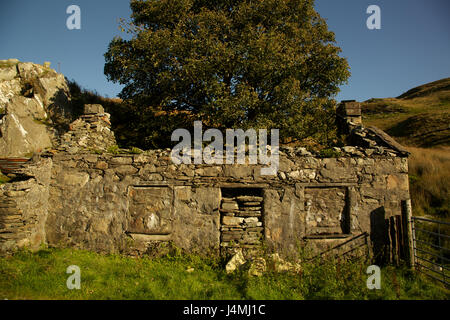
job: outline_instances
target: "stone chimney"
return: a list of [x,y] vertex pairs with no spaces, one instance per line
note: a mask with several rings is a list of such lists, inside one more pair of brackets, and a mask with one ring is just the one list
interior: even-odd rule
[[96,129],[100,131],[105,127],[109,129],[111,124],[110,121],[110,114],[104,112],[103,106],[99,104],[84,104],[84,113],[81,117],[84,121],[91,124],[91,128]]
[[336,111],[337,120],[337,124],[339,132],[344,133],[349,133],[352,128],[362,126],[361,109],[360,103],[353,100],[343,100],[339,105]]
[[110,147],[116,145],[116,142],[114,134],[111,130],[110,114],[106,113],[102,105],[98,104],[86,104],[84,107],[84,113],[81,117],[70,124],[69,131],[62,136],[60,146],[58,149],[62,151],[67,151],[70,153],[76,153],[83,150],[92,151],[105,151]]

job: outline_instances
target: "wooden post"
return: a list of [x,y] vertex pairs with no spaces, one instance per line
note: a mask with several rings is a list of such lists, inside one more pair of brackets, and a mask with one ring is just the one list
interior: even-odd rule
[[393,263],[394,259],[395,261],[394,250],[394,246],[393,229],[391,216],[385,220],[387,225],[386,227],[387,231],[387,245],[386,243],[387,250],[386,248],[387,254],[387,258],[389,263]]
[[401,205],[402,216],[404,232],[403,231],[403,236],[405,247],[405,257],[409,265],[413,270],[415,266],[415,260],[413,248],[412,220],[412,213],[411,198],[406,200],[402,200]]
[[399,248],[401,244],[400,243],[400,239],[399,237],[400,231],[398,227],[398,215],[391,217],[391,222],[393,230],[393,239],[394,243],[393,246],[394,262],[396,266],[399,266],[401,257],[400,258],[400,253]]

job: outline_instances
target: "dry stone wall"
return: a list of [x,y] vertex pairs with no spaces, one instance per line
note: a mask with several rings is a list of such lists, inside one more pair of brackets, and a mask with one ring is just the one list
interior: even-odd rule
[[84,108],[84,113],[81,117],[70,124],[69,129],[61,138],[57,151],[64,151],[69,153],[90,152],[104,152],[116,144],[114,132],[110,130],[110,114],[106,113],[101,105],[97,104],[87,104]]
[[300,243],[309,245],[317,250],[323,250],[363,234],[377,235],[373,230],[380,219],[400,213],[400,201],[409,198],[407,157],[356,157],[349,155],[336,158],[321,159],[309,156],[291,156],[281,151],[279,176],[260,176],[260,165],[174,165],[169,156],[169,150],[156,150],[137,155],[56,154],[52,156],[53,165],[49,193],[48,217],[46,221],[46,234],[49,245],[67,245],[104,252],[131,252],[142,254],[163,243],[170,242],[183,249],[200,252],[213,251],[217,253],[235,243],[251,248],[263,241],[269,249],[288,254],[296,252]]
[[237,188],[233,189],[223,189],[222,194],[220,210],[221,218],[221,230],[220,246],[223,254],[233,254],[236,248],[241,248],[247,251],[256,251],[262,246],[263,238],[263,222],[262,218],[263,208],[263,199],[260,189],[244,188]]
[[48,195],[50,176],[52,164],[51,159],[42,159],[32,164],[25,169],[20,171],[21,177],[20,181],[8,184],[0,185],[0,252],[11,252],[18,248],[26,247],[34,250],[39,248],[41,244],[46,243],[46,232],[45,227],[48,211]]
[[217,165],[195,164],[174,164],[170,156],[171,150],[150,150],[140,154],[113,154],[105,152],[115,143],[114,135],[109,129],[109,118],[100,105],[86,105],[84,115],[70,125],[70,130],[63,136],[58,149],[36,155],[28,164],[13,174],[13,182],[0,186],[0,252],[7,252],[24,246],[36,248],[43,242],[51,246],[67,246],[102,252],[119,252],[136,255],[160,253],[173,245],[190,252],[224,254],[232,254],[238,248],[243,249],[243,255],[253,255],[265,249],[285,255],[294,255],[302,248],[310,248],[312,253],[328,252],[334,248],[340,248],[345,252],[353,252],[355,248],[382,248],[385,238],[384,229],[385,218],[401,213],[400,202],[409,198],[408,169],[407,152],[379,129],[358,127],[359,117],[353,101],[347,107],[344,103],[342,122],[350,127],[355,145],[333,149],[335,157],[323,158],[313,155],[304,148],[281,147],[277,174],[271,176],[261,175],[262,164],[231,164]]

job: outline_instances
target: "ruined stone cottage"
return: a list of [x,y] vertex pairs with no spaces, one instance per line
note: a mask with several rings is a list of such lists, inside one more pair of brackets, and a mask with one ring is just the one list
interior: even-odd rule
[[[227,253],[238,247],[250,252],[262,248],[285,255],[294,255],[302,246],[318,253],[338,247],[347,251],[365,247],[369,252],[376,241],[384,236],[378,231],[385,218],[400,213],[400,201],[409,199],[408,170],[408,153],[385,133],[375,128],[366,128],[362,125],[360,104],[351,100],[340,104],[337,115],[340,129],[349,132],[352,142],[350,146],[335,148],[334,157],[324,158],[314,155],[302,148],[280,147],[279,169],[276,175],[266,176],[260,174],[261,165],[238,165],[174,164],[170,157],[170,150],[151,150],[134,154],[117,154],[108,151],[115,143],[114,134],[110,129],[109,116],[100,105],[86,105],[84,115],[70,124],[69,130],[58,137],[50,150],[34,154],[32,158],[21,160],[8,154],[1,155],[0,169],[14,179],[0,186],[0,252],[8,252],[21,247],[37,248],[43,243],[53,246],[68,246],[102,252],[119,252],[139,255],[158,252],[169,243],[190,252]],[[6,111],[0,130],[7,132],[14,124],[14,99],[6,99]],[[21,99],[36,100],[40,97],[36,94]]]

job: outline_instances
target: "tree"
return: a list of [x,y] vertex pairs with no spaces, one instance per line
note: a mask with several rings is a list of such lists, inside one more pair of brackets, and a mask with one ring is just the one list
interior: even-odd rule
[[[108,79],[125,85],[119,97],[131,102],[142,121],[139,125],[148,137],[158,132],[158,126],[163,124],[166,133],[180,125],[187,127],[195,120],[202,120],[205,125],[217,128],[278,128],[282,138],[300,139],[323,133],[323,123],[329,128],[330,117],[334,110],[332,97],[339,91],[339,86],[347,81],[350,74],[347,60],[339,56],[340,48],[335,45],[334,33],[328,30],[326,22],[314,9],[314,0],[158,0],[144,1],[132,0],[130,4],[132,10],[131,21],[121,26],[131,33],[131,40],[125,40],[119,37],[112,40],[105,55],[106,62],[104,70]],[[154,117],[154,113],[159,113],[159,118]]]

